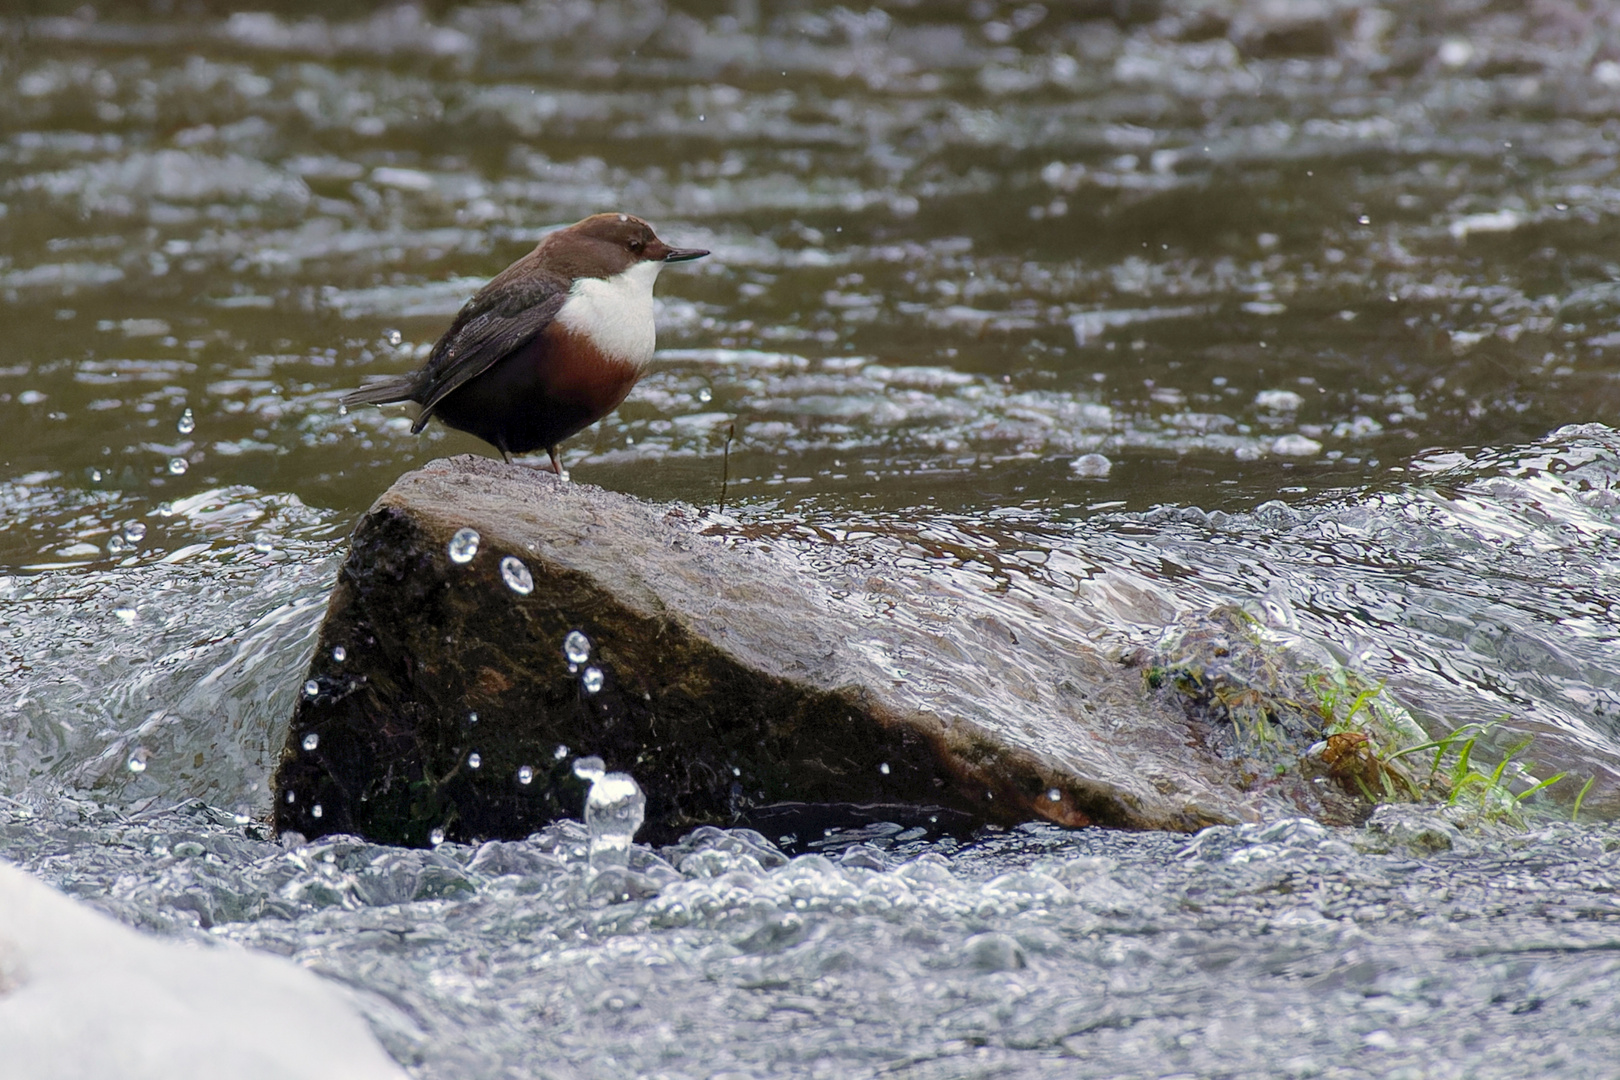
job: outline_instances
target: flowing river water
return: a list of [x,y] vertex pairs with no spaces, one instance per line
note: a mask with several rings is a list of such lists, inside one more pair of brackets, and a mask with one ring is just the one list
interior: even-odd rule
[[[1606,3],[999,3],[991,0],[867,9],[760,1],[284,6],[272,13],[154,0],[0,14],[0,773],[4,854],[135,924],[286,952],[350,988],[391,1051],[421,1076],[1453,1076],[1596,1075],[1620,1054],[1616,944],[1620,792],[1620,430],[1620,262],[1620,19]],[[574,478],[652,499],[718,505],[736,516],[826,536],[899,531],[941,572],[988,587],[1068,592],[1095,606],[1104,648],[1150,647],[1180,621],[1230,604],[1387,690],[1434,733],[1493,723],[1479,753],[1499,756],[1527,735],[1536,771],[1568,773],[1541,801],[1566,822],[1587,779],[1581,822],[1503,836],[1463,836],[1437,815],[1329,832],[1300,821],[1185,838],[993,830],[963,845],[882,831],[835,836],[795,859],[748,832],[697,835],[609,880],[587,876],[565,825],[522,844],[413,853],[345,841],[282,849],[258,832],[272,768],[349,526],[400,472],[480,443],[382,410],[340,411],[343,391],[417,363],[467,296],[550,228],[608,208],[646,216],[668,242],[715,252],[659,279],[659,365],[615,415],[564,448]]]

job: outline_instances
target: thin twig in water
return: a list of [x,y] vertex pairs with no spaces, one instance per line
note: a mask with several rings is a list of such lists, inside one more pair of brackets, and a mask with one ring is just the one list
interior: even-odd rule
[[724,515],[729,479],[729,449],[734,437],[735,429],[735,421],[728,425],[728,431],[723,450],[723,463],[722,490],[717,513]]

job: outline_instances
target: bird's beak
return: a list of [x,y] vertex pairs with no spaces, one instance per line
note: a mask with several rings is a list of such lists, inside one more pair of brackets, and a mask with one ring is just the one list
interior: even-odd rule
[[709,250],[699,249],[679,249],[671,248],[666,254],[663,261],[667,263],[693,260],[710,254]]

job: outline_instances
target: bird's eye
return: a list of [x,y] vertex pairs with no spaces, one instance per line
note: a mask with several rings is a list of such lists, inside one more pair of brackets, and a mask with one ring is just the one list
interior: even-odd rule
[[637,239],[631,239],[628,244],[629,248],[633,253],[640,254],[644,249],[645,245],[644,241]]

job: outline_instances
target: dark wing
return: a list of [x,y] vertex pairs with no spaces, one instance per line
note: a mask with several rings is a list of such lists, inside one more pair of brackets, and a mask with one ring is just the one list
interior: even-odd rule
[[490,369],[496,363],[533,340],[553,321],[568,297],[567,280],[535,272],[525,259],[510,267],[479,291],[463,308],[445,335],[438,341],[420,375],[418,396],[422,409],[411,431],[418,434],[429,420],[437,404],[463,384]]

